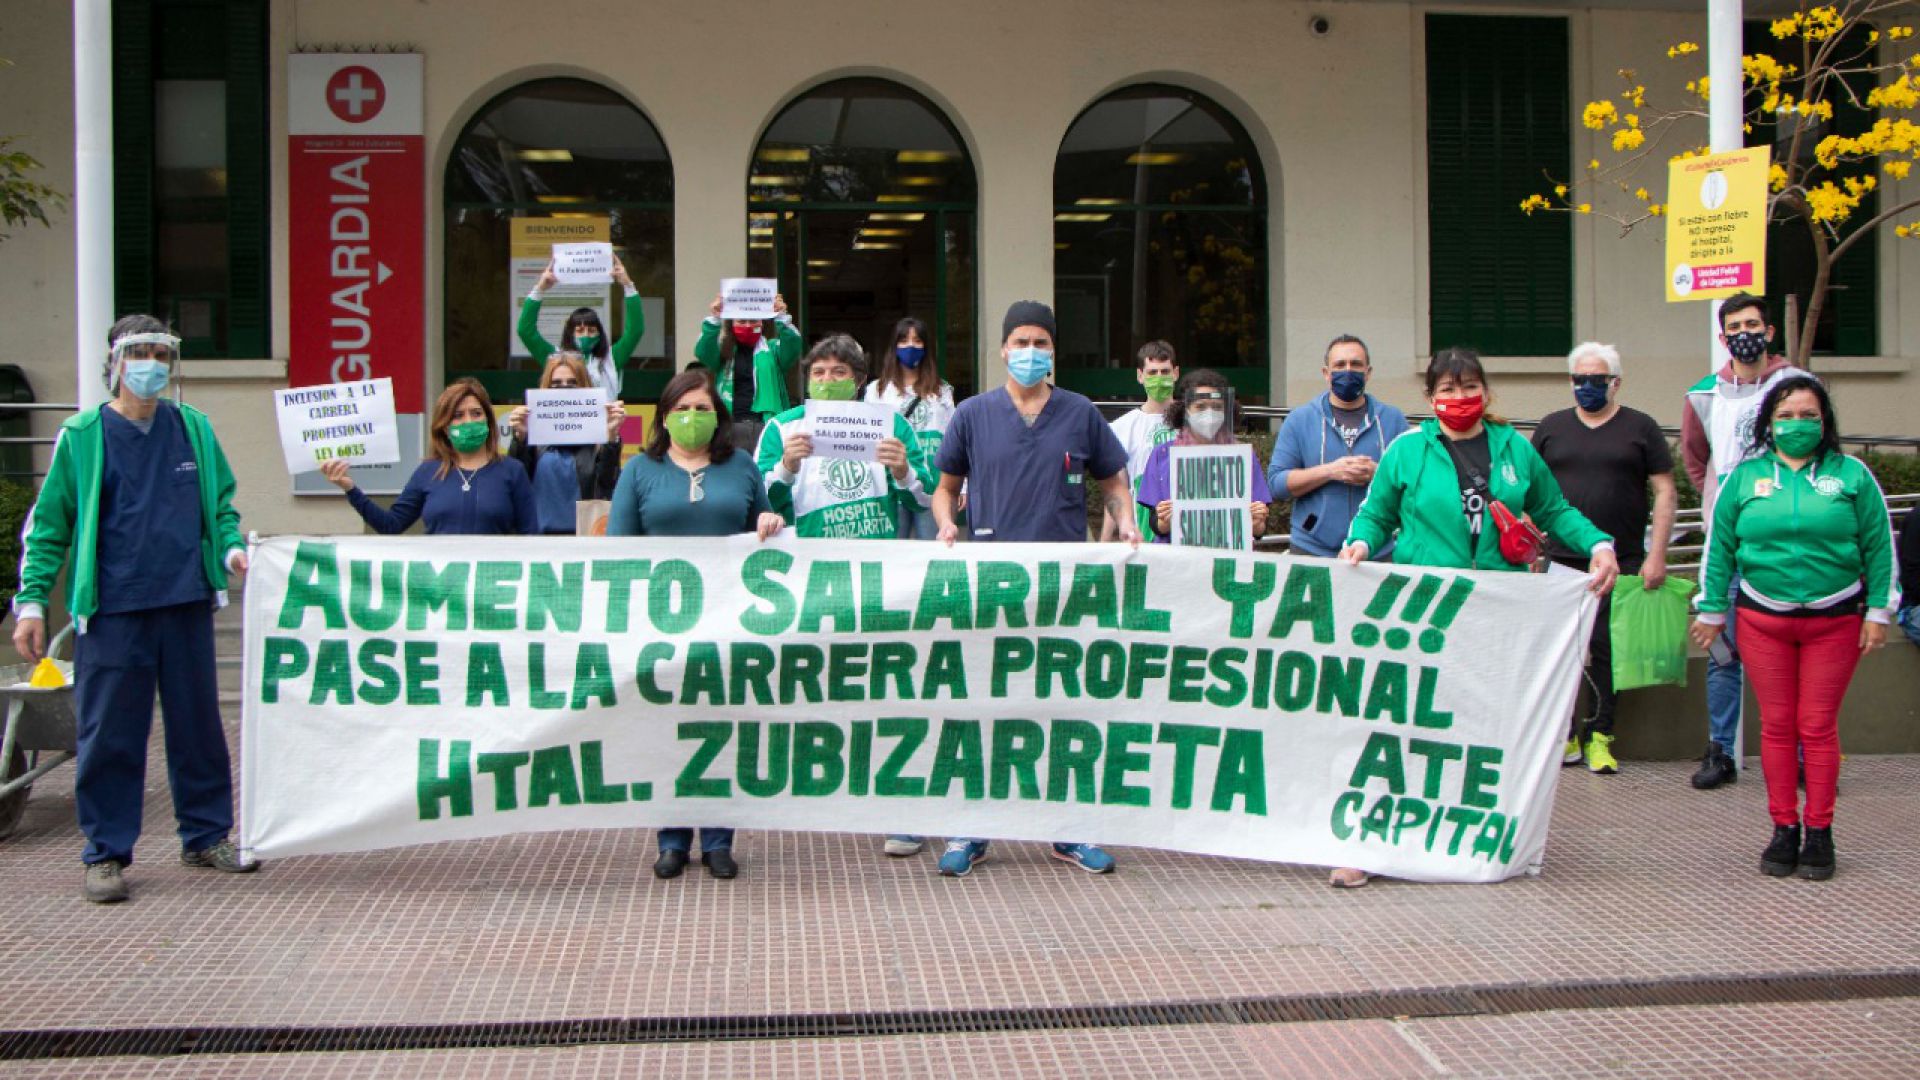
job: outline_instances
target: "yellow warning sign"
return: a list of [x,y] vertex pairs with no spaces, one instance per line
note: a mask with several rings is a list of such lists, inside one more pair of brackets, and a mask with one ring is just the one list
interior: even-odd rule
[[1673,161],[1669,171],[1666,245],[1667,299],[1671,302],[1723,298],[1739,292],[1764,293],[1767,185],[1771,153],[1766,146]]

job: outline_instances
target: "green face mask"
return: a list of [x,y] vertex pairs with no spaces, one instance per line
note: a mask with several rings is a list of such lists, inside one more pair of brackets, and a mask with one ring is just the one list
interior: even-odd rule
[[598,348],[601,338],[596,334],[576,334],[574,341],[575,348],[584,355],[591,355]]
[[486,445],[490,431],[490,425],[483,420],[452,424],[448,429],[448,438],[455,451],[461,453],[470,453],[481,449]]
[[847,401],[855,399],[856,383],[853,379],[826,380],[809,380],[809,396],[815,400],[832,401]]
[[1143,383],[1148,399],[1155,402],[1164,402],[1170,400],[1173,394],[1176,382],[1176,377],[1170,374],[1164,375],[1148,375],[1143,377]]
[[666,419],[668,435],[674,444],[684,450],[696,450],[706,447],[712,440],[717,427],[718,417],[716,412],[687,410],[670,413]]
[[1815,419],[1774,420],[1772,428],[1775,446],[1784,454],[1790,457],[1801,458],[1810,457],[1819,446],[1824,433],[1823,421]]

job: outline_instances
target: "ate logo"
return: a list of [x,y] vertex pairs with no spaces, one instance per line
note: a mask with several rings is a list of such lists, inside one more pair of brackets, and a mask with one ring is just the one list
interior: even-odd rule
[[365,66],[352,66],[339,69],[329,79],[325,89],[326,103],[335,116],[347,123],[365,123],[377,116],[384,104],[386,96],[384,85],[377,73]]

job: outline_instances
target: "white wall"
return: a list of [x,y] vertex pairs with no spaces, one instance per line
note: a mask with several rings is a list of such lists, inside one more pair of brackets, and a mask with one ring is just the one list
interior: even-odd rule
[[[962,6],[893,0],[836,0],[804,6],[748,0],[722,6],[653,0],[618,7],[568,0],[529,5],[521,0],[281,0],[275,3],[271,55],[275,355],[244,364],[198,363],[188,373],[191,398],[212,411],[242,480],[241,508],[251,527],[272,531],[355,529],[358,520],[336,500],[292,499],[275,445],[266,394],[283,380],[290,317],[286,297],[284,55],[295,47],[409,44],[427,55],[428,267],[439,265],[443,157],[462,126],[491,95],[529,77],[583,74],[623,92],[657,124],[675,162],[676,337],[690,343],[717,280],[744,268],[745,174],[756,137],[783,105],[813,84],[853,73],[898,78],[946,109],[974,155],[980,194],[979,362],[986,382],[999,379],[998,320],[1011,300],[1052,295],[1052,158],[1072,117],[1104,92],[1143,79],[1181,83],[1211,94],[1240,119],[1260,149],[1270,188],[1271,323],[1275,394],[1297,400],[1318,389],[1320,348],[1336,333],[1359,333],[1373,347],[1383,397],[1417,405],[1417,358],[1437,344],[1426,340],[1423,8],[1394,4],[1216,0],[1181,4],[1128,0],[1093,5],[981,0]],[[1628,402],[1677,423],[1681,390],[1706,370],[1699,308],[1662,302],[1659,229],[1618,240],[1606,224],[1583,218],[1575,230],[1576,337],[1617,341],[1628,361]],[[7,125],[61,187],[71,187],[70,14],[58,0],[12,0],[0,16],[0,42],[18,66],[0,71]],[[0,310],[14,361],[28,364],[41,398],[71,400],[72,234],[64,220],[53,231],[28,228],[0,247]],[[1826,360],[1849,431],[1920,432],[1909,417],[1920,345],[1920,306],[1900,284],[1920,281],[1920,243],[1895,243],[1882,244],[1883,358]],[[1691,66],[1664,58],[1667,43],[1703,34],[1699,15],[1582,9],[1571,14],[1574,110],[1595,95],[1617,93],[1615,68],[1637,66],[1648,85],[1680,87]],[[1530,417],[1566,405],[1569,395],[1555,358],[1501,359],[1493,365],[1505,412]],[[440,378],[441,274],[428,272],[428,377]],[[1316,39],[1307,28],[1310,13],[1331,17],[1333,33]],[[1576,125],[1575,161],[1589,157],[1590,134]]]

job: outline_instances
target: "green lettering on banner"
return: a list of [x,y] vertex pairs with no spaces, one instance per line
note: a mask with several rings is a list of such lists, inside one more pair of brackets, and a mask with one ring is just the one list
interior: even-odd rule
[[1247,649],[1231,647],[1213,651],[1208,657],[1209,672],[1213,683],[1206,689],[1205,698],[1208,703],[1222,709],[1238,709],[1246,699],[1248,691],[1247,679],[1241,669],[1248,656]]
[[1042,637],[1037,644],[1034,696],[1040,700],[1052,697],[1052,684],[1056,678],[1060,683],[1063,697],[1078,699],[1081,695],[1078,675],[1081,658],[1081,649],[1077,640],[1066,638]]
[[527,751],[481,753],[475,760],[476,772],[487,774],[492,778],[495,796],[494,809],[500,813],[518,809],[517,784],[517,770],[530,762],[532,755]]
[[[792,727],[790,723],[776,722],[763,725],[754,721],[742,721],[737,726],[737,783],[743,793],[752,797],[765,798],[776,796],[786,789],[789,775],[789,753]],[[767,732],[765,771],[761,767],[761,734],[764,726]]]
[[1200,647],[1183,645],[1173,648],[1168,695],[1169,700],[1176,703],[1197,703],[1203,699],[1203,688],[1200,684],[1206,673],[1207,650]]
[[1272,595],[1276,582],[1277,573],[1275,564],[1270,562],[1251,563],[1251,578],[1245,582],[1238,581],[1239,560],[1228,558],[1215,558],[1212,569],[1212,587],[1215,595],[1230,605],[1229,635],[1234,638],[1250,638],[1253,634],[1253,622],[1256,606]]
[[359,669],[366,677],[357,687],[359,699],[364,703],[372,705],[390,705],[399,698],[401,690],[400,672],[390,662],[399,655],[399,644],[389,639],[372,638],[362,642],[358,651],[357,661]]
[[380,563],[380,603],[372,602],[372,563],[364,559],[349,562],[349,615],[353,626],[374,633],[385,632],[397,624],[405,604],[404,565],[398,562],[388,561]]
[[318,608],[322,614],[324,624],[327,629],[343,629],[347,626],[339,595],[340,587],[336,550],[333,545],[301,542],[296,548],[293,564],[290,570],[278,624],[280,629],[297,629],[303,625],[307,608]]
[[908,629],[911,623],[910,612],[885,608],[884,565],[876,562],[863,562],[861,566],[861,626],[868,634],[886,634],[902,632]]
[[826,622],[832,622],[837,633],[854,633],[858,631],[857,598],[855,594],[851,564],[843,561],[819,560],[811,564],[797,629],[803,633],[820,634]]
[[1273,638],[1284,638],[1290,635],[1294,626],[1301,622],[1307,622],[1311,628],[1313,640],[1321,645],[1334,642],[1333,592],[1330,568],[1293,562],[1290,567],[1279,603],[1268,635]]
[[580,767],[583,794],[587,804],[604,805],[623,803],[628,800],[629,790],[626,784],[609,784],[605,782],[601,741],[584,741],[579,745]]
[[1008,694],[1008,676],[1012,673],[1031,670],[1036,652],[1033,639],[1025,637],[997,637],[993,640],[990,685],[990,697],[1003,698]]
[[470,768],[471,743],[462,739],[449,742],[448,769],[444,774],[440,770],[440,740],[423,738],[418,741],[418,764],[417,799],[419,819],[434,820],[440,817],[440,803],[445,800],[451,817],[467,817],[473,814],[472,779]]
[[707,698],[707,704],[718,707],[726,705],[724,677],[717,644],[706,641],[689,644],[679,699],[681,705],[699,704],[702,696]]
[[1255,655],[1255,667],[1251,689],[1251,706],[1256,709],[1266,709],[1270,701],[1273,673],[1274,655],[1270,649],[1259,649]]
[[407,626],[410,631],[426,630],[429,615],[442,609],[446,611],[444,629],[451,631],[465,631],[468,621],[468,581],[471,564],[458,562],[449,563],[443,570],[426,561],[411,561],[407,567]]
[[570,746],[557,746],[535,750],[529,770],[529,789],[527,803],[529,808],[545,807],[557,799],[562,806],[580,805],[582,799],[574,766],[572,752]]
[[733,733],[733,725],[723,722],[692,722],[678,724],[676,736],[679,741],[700,740],[699,744],[675,781],[675,795],[679,798],[726,798],[731,796],[731,784],[727,779],[707,777],[706,773],[725,748]]
[[998,627],[1000,615],[1004,613],[1008,629],[1022,629],[1028,625],[1025,607],[1031,591],[1031,581],[1025,568],[1017,563],[1001,561],[984,561],[977,565],[977,601],[975,625],[979,629],[992,629]]
[[1444,816],[1446,821],[1454,826],[1447,848],[1447,853],[1450,857],[1458,855],[1466,830],[1478,825],[1485,818],[1485,811],[1459,806],[1449,807]]
[[1504,757],[1504,751],[1500,747],[1469,745],[1466,750],[1461,799],[1465,805],[1490,810],[1498,805],[1498,794],[1491,790],[1500,783],[1499,769]]
[[739,617],[740,626],[750,633],[762,636],[782,635],[792,624],[797,611],[797,602],[789,589],[775,576],[789,573],[795,561],[793,554],[774,548],[760,548],[742,562],[741,583],[751,595],[769,606],[764,610],[757,606],[744,610]]
[[1170,723],[1161,724],[1156,739],[1160,744],[1171,744],[1175,749],[1171,803],[1172,809],[1191,809],[1198,748],[1202,746],[1218,746],[1221,740],[1221,731],[1216,727]]
[[543,563],[529,563],[526,627],[531,632],[545,631],[550,622],[555,630],[567,633],[579,633],[583,623],[585,565],[577,561],[558,565]]
[[1424,762],[1424,775],[1422,792],[1423,798],[1435,800],[1442,798],[1442,788],[1447,762],[1462,760],[1464,750],[1460,745],[1415,738],[1407,740],[1406,747],[1409,752],[1421,756]]
[[466,708],[480,707],[485,697],[492,697],[494,707],[511,707],[506,671],[499,644],[492,642],[471,642],[469,650]]
[[585,642],[580,645],[576,657],[570,709],[577,711],[585,708],[589,701],[595,701],[603,707],[613,707],[617,700],[613,682],[613,672],[608,646],[599,642]]
[[1126,687],[1127,649],[1112,638],[1099,638],[1087,644],[1085,674],[1086,690],[1089,696],[1103,700],[1112,700],[1120,697]]
[[1095,767],[1102,753],[1102,733],[1097,725],[1081,720],[1055,720],[1049,736],[1049,769],[1047,799],[1053,802],[1066,802],[1070,791],[1075,801],[1083,803],[1097,802]]
[[733,642],[729,651],[728,678],[728,699],[737,704],[751,703],[770,706],[775,700],[771,680],[775,665],[774,654],[768,646],[759,642]]
[[[875,700],[884,700],[890,697],[899,700],[912,700],[916,697],[911,679],[917,659],[917,651],[911,643],[898,641],[878,641],[873,644],[870,668],[869,697]],[[890,691],[886,684],[890,678],[894,683]]]
[[263,664],[260,699],[263,704],[277,704],[279,700],[279,684],[299,677],[305,673],[310,663],[310,655],[306,644],[298,639],[269,636],[263,643]]
[[437,660],[437,643],[429,641],[407,641],[402,645],[403,663],[406,686],[406,704],[410,706],[431,706],[440,704],[440,695],[435,683],[440,675]]
[[967,688],[964,654],[959,642],[950,640],[935,641],[930,645],[927,668],[923,675],[920,698],[934,701],[943,689],[950,700],[966,700],[969,696]]
[[675,648],[671,643],[653,642],[641,647],[636,663],[636,687],[642,698],[649,703],[658,705],[671,704],[673,700],[672,695],[659,688],[653,671],[660,662],[671,660],[675,654]]
[[1026,719],[1001,719],[993,724],[990,787],[991,799],[1002,800],[1008,799],[1013,783],[1017,778],[1020,798],[1026,800],[1039,800],[1042,796],[1038,773],[1038,764],[1045,750],[1045,737],[1039,724]]
[[660,562],[653,569],[648,590],[648,604],[649,618],[654,628],[665,634],[680,634],[691,630],[699,621],[704,601],[703,581],[696,567],[686,560],[673,559]]
[[1353,790],[1349,790],[1341,794],[1335,801],[1331,815],[1330,828],[1336,838],[1343,841],[1350,839],[1354,835],[1355,828],[1352,822],[1353,815],[1364,802],[1364,793]]
[[1074,566],[1072,580],[1057,624],[1066,628],[1074,627],[1091,617],[1099,627],[1119,630],[1118,591],[1112,566],[1082,563]]
[[929,561],[914,619],[913,630],[925,631],[933,628],[937,622],[945,619],[953,630],[972,630],[972,606],[968,565],[965,561],[937,559]]
[[1147,607],[1148,579],[1148,566],[1129,563],[1124,570],[1123,605],[1121,615],[1121,626],[1125,630],[1164,633],[1171,629],[1171,611]]
[[1505,816],[1499,813],[1489,813],[1473,843],[1471,850],[1472,856],[1478,858],[1483,857],[1491,861],[1497,858],[1507,824]]
[[476,564],[474,569],[473,628],[478,631],[511,631],[517,627],[517,590],[514,585],[525,575],[525,564],[520,562],[483,561]]
[[1034,625],[1040,629],[1055,626],[1060,600],[1061,568],[1058,562],[1049,561],[1040,563],[1038,570],[1038,582]]
[[1312,656],[1302,652],[1289,650],[1279,655],[1274,680],[1274,705],[1284,712],[1297,712],[1305,710],[1314,699],[1316,687],[1316,665]]
[[1388,843],[1392,816],[1392,810],[1395,800],[1392,795],[1382,795],[1369,809],[1360,826],[1360,837],[1362,841],[1372,837]]
[[351,706],[354,702],[352,688],[352,669],[346,640],[326,639],[320,642],[316,653],[309,705],[322,705],[330,695],[335,697],[338,704]]
[[836,794],[845,779],[845,767],[842,756],[845,745],[845,736],[838,724],[826,722],[802,722],[795,725],[793,739],[793,794],[797,797],[822,797]]
[[564,692],[547,690],[547,668],[544,642],[534,641],[528,643],[527,675],[528,683],[528,707],[538,710],[556,710],[565,707],[567,699]]
[[871,776],[871,760],[874,724],[870,721],[854,721],[851,726],[851,736],[848,757],[848,793],[853,796],[864,797],[869,793]]
[[828,648],[828,700],[834,702],[860,702],[866,699],[865,679],[867,674],[866,659],[867,644],[863,642],[834,642]]
[[808,703],[823,702],[822,676],[825,665],[824,653],[818,646],[807,644],[782,644],[780,651],[780,704],[793,704],[797,700],[796,693],[802,695]]
[[1451,712],[1439,711],[1432,707],[1437,682],[1438,670],[1430,667],[1421,667],[1420,672],[1414,721],[1415,726],[1438,729],[1451,728],[1453,720]]
[[631,595],[634,584],[647,580],[651,573],[651,560],[595,560],[591,567],[591,577],[593,581],[609,583],[606,613],[603,622],[608,633],[621,634],[628,631],[631,614]]
[[980,722],[970,720],[947,720],[942,725],[933,766],[927,782],[927,794],[933,797],[947,797],[956,778],[961,781],[965,799],[976,801],[986,797],[986,771]]
[[1372,778],[1384,780],[1392,794],[1399,795],[1405,792],[1405,774],[1399,738],[1389,733],[1372,732],[1360,754],[1348,783],[1352,788],[1364,788]]
[[1397,845],[1401,843],[1403,834],[1410,829],[1418,829],[1427,823],[1432,816],[1432,810],[1425,801],[1413,798],[1404,798],[1397,801],[1392,828],[1391,842]]
[[1100,803],[1107,805],[1148,806],[1151,792],[1146,786],[1126,783],[1130,773],[1144,773],[1151,767],[1151,754],[1133,748],[1140,744],[1151,744],[1155,738],[1152,724],[1115,722],[1108,724],[1101,782]]
[[1364,711],[1364,718],[1371,721],[1384,716],[1394,724],[1405,724],[1407,720],[1408,701],[1407,672],[1405,664],[1391,661],[1381,661],[1375,664],[1374,676]]
[[1231,812],[1234,797],[1239,796],[1243,802],[1243,813],[1264,817],[1267,812],[1264,767],[1263,733],[1257,730],[1226,728],[1213,790],[1211,809],[1220,812]]
[[879,719],[877,730],[879,738],[899,740],[887,757],[875,779],[874,792],[877,797],[922,797],[925,793],[925,779],[918,777],[903,777],[902,773],[906,765],[924,742],[928,732],[928,719],[919,717],[889,717]]
[[1162,678],[1166,673],[1166,659],[1169,650],[1166,645],[1156,642],[1137,643],[1129,652],[1126,696],[1133,701],[1142,698],[1145,685],[1148,681]]
[[1316,708],[1321,713],[1333,713],[1337,704],[1339,714],[1350,717],[1358,715],[1360,699],[1365,673],[1362,659],[1354,658],[1343,660],[1333,656],[1322,656],[1320,664],[1319,689]]

